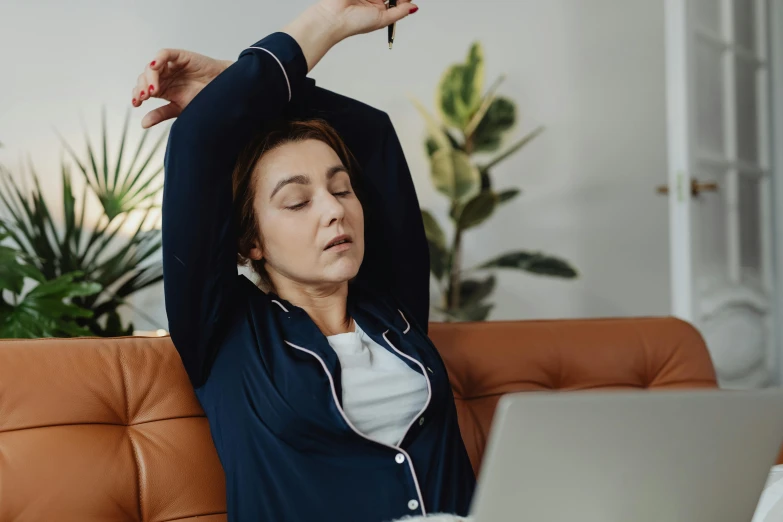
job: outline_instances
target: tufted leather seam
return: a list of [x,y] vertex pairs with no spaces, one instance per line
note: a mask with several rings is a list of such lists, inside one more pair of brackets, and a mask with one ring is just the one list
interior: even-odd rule
[[171,519],[167,519],[160,522],[176,522],[194,519],[201,517],[216,515],[225,515],[228,513],[225,511],[220,511],[222,512],[206,513],[185,517],[184,518],[180,517],[175,518]]
[[642,387],[648,390],[659,375],[652,375],[652,368],[650,367],[649,346],[644,335],[642,333],[637,325],[633,325],[634,330],[642,347],[643,359],[644,375],[641,375]]
[[[660,365],[660,370],[653,381],[653,382],[659,379],[657,378],[662,374],[665,369],[669,367],[671,362],[678,354],[682,352],[682,337],[678,337],[677,340],[665,361]],[[667,385],[670,383],[665,383],[662,385]]]
[[563,347],[564,347],[561,336],[558,336],[557,330],[550,324],[547,329],[555,342],[554,343],[557,356],[558,367],[557,370],[557,381],[555,384],[554,389],[560,389],[564,380],[563,374],[564,370],[564,363],[563,361],[564,357],[563,353],[564,351]]
[[143,520],[142,497],[141,472],[140,460],[137,449],[135,441],[128,429],[128,437],[131,443],[131,446],[134,458],[134,462],[136,473],[136,478],[138,494],[138,520]]
[[124,395],[125,409],[125,421],[128,428],[126,431],[130,442],[133,454],[135,467],[138,496],[138,520],[143,520],[142,499],[141,476],[140,463],[135,442],[130,431],[130,409],[128,387],[128,379],[126,375],[127,368],[123,349],[118,345],[119,358]]
[[[672,386],[700,384],[715,384],[711,379],[688,379],[679,381],[668,381],[662,384],[645,388],[644,386],[628,384],[621,384],[613,385],[601,384],[589,387],[573,388],[554,388],[554,390],[562,390],[574,392],[593,390],[611,389],[617,387],[621,387],[624,389],[649,389],[664,388]],[[518,392],[503,392],[472,396],[468,397],[455,397],[455,401],[469,402],[469,401],[489,399],[491,398],[500,397],[509,393],[532,393],[539,390],[521,390]],[[546,389],[553,389],[543,387]]]
[[121,427],[138,426],[159,422],[163,422],[173,420],[193,418],[205,418],[205,415],[186,415],[188,416],[169,417],[130,424],[122,424],[99,422],[80,422],[40,425],[18,428],[4,430],[0,430],[0,434],[20,431],[40,429],[67,426],[123,426]]

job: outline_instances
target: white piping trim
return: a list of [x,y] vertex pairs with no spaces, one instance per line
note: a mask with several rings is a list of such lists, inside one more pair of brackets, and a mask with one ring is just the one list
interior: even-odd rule
[[290,103],[292,96],[292,92],[290,82],[285,68],[278,58],[270,51],[264,48],[251,46],[247,49],[255,49],[262,50],[266,52],[271,55],[280,66],[283,72],[286,82],[288,89],[289,96],[288,100]]
[[384,339],[391,348],[401,356],[410,360],[419,366],[423,374],[424,374],[428,389],[428,397],[423,408],[419,412],[412,420],[406,429],[403,436],[397,444],[401,444],[408,432],[415,422],[427,408],[430,403],[432,395],[432,390],[430,381],[425,368],[419,361],[405,354],[399,350],[390,342],[386,336],[389,330],[388,330],[382,334]]
[[[424,365],[417,360],[405,354],[396,348],[389,340],[386,335],[389,329],[382,334],[384,339],[391,348],[401,356],[410,360],[417,364],[421,369],[426,381],[428,390],[428,397],[423,407],[415,417],[411,420],[398,444],[400,445],[410,429],[416,421],[428,407],[431,401],[432,395],[432,388],[430,380],[426,372]],[[414,479],[418,494],[419,494],[422,513],[426,516],[423,500],[417,479],[414,472]]]
[[[419,505],[423,516],[427,516],[421,492],[413,463],[409,454],[398,446],[394,446],[373,440],[361,433],[349,420],[339,402],[333,378],[322,358],[314,352],[305,348],[296,345],[286,340],[285,343],[294,348],[307,353],[313,356],[319,361],[325,372],[329,380],[335,405],[346,423],[357,435],[369,441],[388,447],[405,455],[413,478],[419,500]],[[389,342],[384,333],[384,338]],[[389,343],[392,348],[396,349]],[[429,387],[429,379],[428,381],[428,389]],[[429,397],[427,403],[429,403]]]
[[287,313],[289,312],[280,302],[276,300],[274,300],[270,301],[278,305],[281,309]]
[[410,329],[410,325],[407,320],[402,311],[398,309],[398,311],[402,317],[405,322],[407,326],[405,330],[404,329],[403,334],[406,334]]

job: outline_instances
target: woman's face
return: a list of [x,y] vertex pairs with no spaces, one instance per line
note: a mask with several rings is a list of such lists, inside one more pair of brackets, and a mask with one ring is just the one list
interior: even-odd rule
[[295,283],[307,286],[319,286],[347,282],[357,274],[364,255],[364,218],[362,208],[351,184],[349,176],[338,156],[330,146],[317,140],[286,143],[264,154],[255,167],[255,191],[254,206],[263,247],[259,246],[251,251],[250,257],[256,259],[265,258],[267,271],[274,282],[281,276]]

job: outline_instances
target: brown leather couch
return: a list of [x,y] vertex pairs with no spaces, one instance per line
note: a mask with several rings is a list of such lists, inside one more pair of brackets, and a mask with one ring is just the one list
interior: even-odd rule
[[[139,338],[12,340],[0,341],[0,522],[181,521],[196,517],[203,522],[225,521],[224,477],[206,421],[170,338]],[[461,430],[475,469],[479,469],[493,411],[501,394],[520,391],[643,388],[675,388],[717,387],[714,369],[702,338],[689,324],[669,318],[496,322],[431,325],[431,335],[449,370],[458,408]]]

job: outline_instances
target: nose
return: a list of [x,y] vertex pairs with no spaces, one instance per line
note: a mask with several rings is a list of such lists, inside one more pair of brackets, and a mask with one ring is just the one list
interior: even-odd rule
[[322,221],[324,226],[329,226],[337,222],[339,223],[345,217],[345,210],[340,200],[335,196],[327,192],[327,194],[323,199]]

